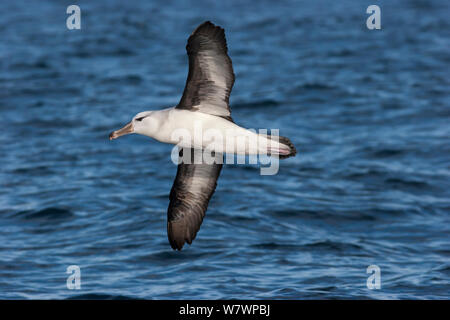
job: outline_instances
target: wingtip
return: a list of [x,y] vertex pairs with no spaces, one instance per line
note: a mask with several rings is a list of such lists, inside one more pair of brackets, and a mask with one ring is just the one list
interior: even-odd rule
[[205,21],[198,26],[198,27],[207,26],[216,27],[216,25],[209,20]]
[[169,221],[167,225],[168,237],[169,242],[173,250],[181,251],[185,243],[191,245],[196,236],[196,231],[192,232],[188,229],[186,227],[183,223],[179,223],[178,221]]
[[207,20],[205,21],[200,25],[211,25],[216,26],[209,20]]
[[226,54],[228,50],[225,34],[225,30],[221,27],[212,23],[212,22],[208,20],[202,23],[198,26],[194,30],[188,38],[188,42],[186,46],[186,49],[189,55],[191,46],[193,46],[194,39],[198,36],[204,36],[214,40],[221,46]]
[[181,240],[179,239],[170,239],[170,236],[169,238],[169,242],[171,246],[174,251],[181,251],[183,248],[185,243],[189,244],[190,245],[192,244],[192,240],[188,239]]
[[191,35],[193,35],[199,32],[204,31],[206,32],[211,31],[215,31],[224,32],[224,29],[208,20],[202,23],[195,28]]
[[178,244],[176,244],[170,243],[173,250],[176,251],[181,251],[183,247],[183,245],[182,243],[179,247]]
[[170,245],[174,251],[181,251],[183,248],[185,242],[184,241],[180,239],[174,238],[170,239],[172,238],[169,236],[169,241]]

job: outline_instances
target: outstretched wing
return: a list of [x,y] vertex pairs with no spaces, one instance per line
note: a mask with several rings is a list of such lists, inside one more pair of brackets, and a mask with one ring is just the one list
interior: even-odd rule
[[172,188],[170,194],[170,203],[168,209],[168,217],[167,228],[169,241],[173,249],[181,250],[185,242],[190,244],[194,240],[203,220],[209,201],[215,190],[222,166],[222,164],[212,163],[214,164],[194,164],[194,149],[182,149],[179,156],[182,157],[184,152],[190,152],[191,158],[191,164],[181,163],[178,165],[177,174]]
[[188,40],[186,48],[189,59],[189,71],[183,95],[177,107],[181,109],[187,109],[201,112],[223,117],[231,121],[231,111],[229,107],[229,98],[235,79],[231,60],[227,54],[227,45],[224,30],[220,27],[213,24],[208,21],[198,26],[191,35]]

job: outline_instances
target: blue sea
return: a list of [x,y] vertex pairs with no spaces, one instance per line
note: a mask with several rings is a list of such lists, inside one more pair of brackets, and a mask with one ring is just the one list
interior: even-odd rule
[[[288,0],[228,1],[131,1],[105,0],[97,1],[3,0],[0,9],[0,257],[0,299],[442,299],[450,298],[450,13],[448,1],[347,1],[292,1]],[[196,240],[180,252],[172,251],[167,239],[166,220],[169,194],[177,169],[170,160],[171,146],[134,134],[110,142],[107,134],[127,123],[138,112],[176,105],[182,94],[188,69],[185,42],[196,26],[208,19],[224,28],[237,79],[230,98],[233,120],[243,127],[277,129],[297,146],[298,156],[281,161],[278,175],[262,176],[257,165],[225,165]],[[73,3],[81,7],[81,30],[66,29],[66,8]],[[375,3],[381,8],[381,30],[368,30],[366,7]],[[69,289],[67,267],[79,266],[81,287]],[[380,280],[380,288],[370,289],[367,284],[373,274]],[[366,273],[370,265],[378,266],[380,273]]]

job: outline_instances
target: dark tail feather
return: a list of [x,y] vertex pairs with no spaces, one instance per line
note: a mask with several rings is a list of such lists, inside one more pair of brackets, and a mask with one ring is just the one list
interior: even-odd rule
[[272,139],[278,139],[278,142],[288,147],[289,149],[289,153],[287,154],[279,154],[279,159],[284,159],[295,156],[297,152],[295,147],[289,138],[281,136],[266,136]]
[[282,159],[293,157],[297,154],[297,151],[295,147],[288,137],[279,136],[279,142],[289,147],[291,151],[288,155],[280,155],[279,158]]

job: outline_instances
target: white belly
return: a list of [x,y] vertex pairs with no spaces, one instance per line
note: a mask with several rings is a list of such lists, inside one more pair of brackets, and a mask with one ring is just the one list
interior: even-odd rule
[[161,124],[157,134],[153,137],[162,142],[179,145],[181,147],[187,147],[201,149],[206,149],[220,153],[246,154],[249,155],[253,154],[266,153],[267,147],[274,142],[253,130],[248,130],[220,117],[198,112],[194,112],[185,110],[171,109],[167,114],[167,118]]

